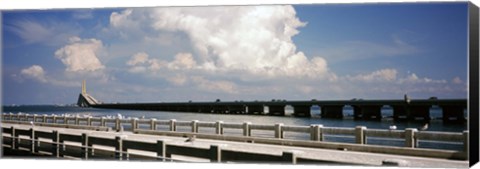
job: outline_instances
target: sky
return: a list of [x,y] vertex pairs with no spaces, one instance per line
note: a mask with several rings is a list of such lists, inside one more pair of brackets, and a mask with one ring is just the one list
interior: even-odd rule
[[348,4],[225,6],[193,7],[119,8],[29,10],[2,10],[2,94],[3,104],[67,104],[76,103],[83,79],[87,81],[87,92],[98,100],[105,102],[152,102],[236,100],[246,101],[279,99],[294,100],[348,100],[353,98],[372,99],[402,99],[405,93],[414,99],[426,99],[433,96],[440,98],[467,98],[467,38],[467,2],[452,3]]

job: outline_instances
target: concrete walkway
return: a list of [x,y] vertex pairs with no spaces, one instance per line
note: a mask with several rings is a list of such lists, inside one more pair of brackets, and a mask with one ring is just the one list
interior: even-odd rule
[[[128,140],[140,140],[146,142],[156,142],[156,140],[164,140],[165,143],[171,145],[176,145],[188,147],[195,147],[208,149],[212,145],[218,145],[224,150],[230,150],[255,153],[278,155],[281,155],[285,151],[295,152],[298,157],[304,159],[312,159],[326,161],[330,166],[331,163],[368,165],[379,166],[386,161],[400,164],[400,166],[411,167],[429,167],[452,168],[468,168],[468,161],[464,161],[443,159],[416,157],[409,156],[393,155],[374,153],[370,153],[336,150],[324,149],[308,148],[287,146],[237,142],[233,142],[217,140],[197,139],[192,142],[184,142],[188,138],[165,136],[159,136],[136,134],[129,132],[107,132],[87,130],[61,128],[34,126],[35,130],[44,131],[49,131],[56,130],[62,133],[81,135],[81,133],[87,133],[91,136],[98,137],[113,138],[116,136],[121,136]],[[208,159],[191,158],[189,157],[172,155],[172,158],[184,161],[203,162],[208,162]],[[15,128],[30,129],[31,125],[9,124],[4,122],[1,126],[8,127],[14,126]],[[143,153],[143,155],[150,155],[155,156],[155,153],[133,152],[131,153]]]

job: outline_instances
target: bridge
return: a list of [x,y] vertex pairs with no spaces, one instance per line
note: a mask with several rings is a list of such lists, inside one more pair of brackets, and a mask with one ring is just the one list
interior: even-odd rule
[[[57,158],[80,159],[154,160],[167,161],[214,162],[242,163],[249,162],[262,162],[292,164],[315,164],[352,165],[422,167],[464,168],[468,167],[469,151],[469,131],[457,132],[444,132],[422,131],[412,128],[400,130],[370,129],[364,126],[358,126],[354,128],[338,128],[314,124],[307,126],[293,126],[280,123],[273,124],[231,123],[219,121],[215,122],[163,120],[152,119],[92,117],[22,114],[2,113],[2,146],[6,154],[17,154],[33,156],[47,156]],[[451,144],[461,146],[453,150],[442,146],[435,148],[421,147],[427,143]],[[382,143],[388,141],[395,141],[403,144],[398,145],[380,145],[378,140]],[[333,137],[351,138],[352,142],[330,140]],[[303,134],[308,138],[291,138],[287,136],[294,133]],[[189,142],[185,141],[186,137],[197,138]],[[259,135],[260,131],[265,131],[268,135]]]
[[[434,98],[422,100],[410,100],[405,94],[405,99],[399,100],[363,100],[359,99],[345,100],[319,100],[297,101],[285,101],[287,100],[278,101],[274,100],[270,101],[234,101],[226,102],[217,100],[216,102],[180,102],[158,103],[102,103],[98,101],[86,92],[85,80],[82,85],[82,91],[79,96],[77,105],[81,107],[88,107],[112,109],[143,110],[159,111],[182,112],[208,113],[227,114],[271,115],[272,116],[285,116],[285,110],[286,106],[293,106],[293,115],[296,117],[311,117],[312,113],[311,110],[312,106],[319,106],[321,118],[335,118],[340,119],[344,118],[343,110],[345,106],[349,106],[353,107],[353,118],[356,120],[379,120],[383,119],[381,111],[382,107],[389,106],[393,109],[393,119],[396,121],[407,121],[418,120],[427,121],[431,120],[430,109],[433,105],[441,108],[442,112],[442,120],[446,123],[462,123],[466,122],[464,112],[467,107],[467,99],[438,99]],[[268,113],[265,112],[265,107],[268,107]]]

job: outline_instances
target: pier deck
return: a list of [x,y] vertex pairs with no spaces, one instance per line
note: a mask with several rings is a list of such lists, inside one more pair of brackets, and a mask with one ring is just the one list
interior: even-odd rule
[[[297,158],[306,161],[312,160],[317,162],[323,160],[325,164],[366,165],[380,166],[387,161],[393,161],[400,162],[401,166],[418,167],[434,167],[451,168],[468,167],[468,160],[455,160],[432,158],[417,157],[398,155],[381,154],[377,153],[355,152],[349,151],[298,147],[279,145],[271,145],[254,143],[236,142],[217,140],[213,140],[197,138],[194,142],[185,142],[186,138],[181,137],[161,136],[138,134],[134,134],[131,132],[98,131],[77,129],[62,128],[54,127],[34,126],[35,131],[41,131],[50,132],[56,130],[61,133],[67,133],[75,135],[80,135],[85,132],[91,137],[99,137],[112,138],[119,136],[131,140],[140,140],[146,142],[155,142],[158,140],[162,140],[169,145],[181,147],[190,147],[207,149],[213,145],[220,147],[223,150],[238,152],[247,152],[251,154],[268,154],[281,156],[283,152],[291,152],[295,154]],[[176,155],[172,154],[171,158],[175,160],[183,161],[208,162],[211,160]],[[15,128],[28,130],[32,127],[29,125],[2,123],[2,127],[7,128],[14,126]],[[155,157],[155,153],[151,153],[140,151],[129,151],[129,153]]]

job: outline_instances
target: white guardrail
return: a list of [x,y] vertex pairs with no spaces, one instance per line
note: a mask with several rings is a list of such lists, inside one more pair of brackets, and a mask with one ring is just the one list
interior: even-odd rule
[[[186,128],[190,131],[190,134],[201,134],[224,135],[224,129],[236,129],[241,131],[243,137],[256,138],[252,136],[252,131],[256,130],[271,131],[274,133],[269,137],[272,138],[284,140],[284,132],[303,133],[310,135],[310,140],[317,142],[325,142],[325,136],[340,136],[353,138],[356,144],[367,145],[367,138],[404,141],[404,147],[417,149],[419,141],[448,143],[463,144],[463,150],[455,152],[464,154],[465,158],[468,158],[468,141],[469,131],[457,132],[447,132],[419,131],[414,128],[408,128],[404,130],[392,130],[370,129],[364,126],[358,126],[354,128],[325,127],[322,125],[315,124],[308,126],[299,126],[285,125],[281,123],[271,124],[253,124],[249,122],[237,123],[226,123],[222,121],[210,122],[201,122],[197,120],[189,121],[178,121],[174,119],[168,120],[146,119],[130,118],[128,119],[97,117],[62,116],[52,115],[21,114],[3,113],[2,118],[5,122],[26,121],[48,124],[59,124],[68,125],[105,127],[112,126],[117,131],[123,130],[125,126],[129,126],[134,131],[145,131],[143,127],[147,127],[152,131],[161,131],[157,129],[160,126],[170,132],[184,133],[177,131],[177,127]],[[213,133],[199,132],[199,128],[208,129]]]

